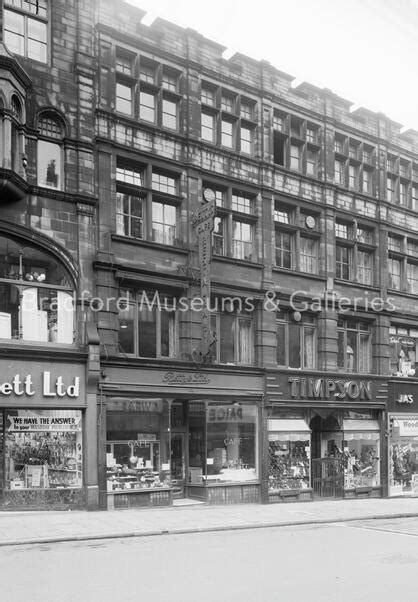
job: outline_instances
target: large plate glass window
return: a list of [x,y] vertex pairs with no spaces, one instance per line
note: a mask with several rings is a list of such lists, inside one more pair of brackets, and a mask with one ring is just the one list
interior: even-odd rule
[[82,455],[82,416],[79,410],[19,410],[5,410],[5,488],[13,490],[20,489],[57,489],[78,488],[82,486],[82,474],[83,470]]
[[73,289],[69,275],[55,258],[31,244],[5,236],[0,236],[0,338],[38,342],[72,344],[74,336],[74,318]]

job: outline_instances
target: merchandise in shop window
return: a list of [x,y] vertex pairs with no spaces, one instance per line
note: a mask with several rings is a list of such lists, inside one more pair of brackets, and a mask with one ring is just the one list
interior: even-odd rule
[[306,489],[310,487],[310,465],[309,440],[277,440],[273,441],[269,441],[269,490],[294,489]]
[[251,481],[257,478],[256,460],[257,428],[257,416],[256,407],[243,404],[222,404],[210,403],[207,409],[206,439],[207,443],[206,471],[205,481],[209,483],[226,482],[242,482]]
[[[418,477],[418,435],[413,431],[417,420],[399,420],[391,418],[391,424],[392,438],[389,447],[389,477],[390,495],[403,494],[417,494],[415,483]],[[403,430],[405,425],[411,429],[408,433]]]
[[111,492],[116,491],[171,487],[170,468],[169,464],[160,463],[160,441],[156,440],[156,435],[147,434],[147,439],[141,439],[128,441],[108,442],[107,447],[107,490]]
[[5,489],[52,489],[75,488],[82,487],[82,442],[81,411],[43,410],[9,410],[7,414],[5,446]]
[[327,457],[331,457],[341,459],[343,463],[344,473],[344,488],[348,489],[350,488],[378,486],[380,483],[378,450],[378,435],[371,433],[354,435],[345,433],[346,437],[350,436],[351,438],[344,442],[344,448],[342,449],[336,445],[327,453]]

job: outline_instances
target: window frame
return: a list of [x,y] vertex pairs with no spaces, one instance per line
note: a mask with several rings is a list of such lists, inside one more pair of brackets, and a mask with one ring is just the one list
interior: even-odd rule
[[[64,139],[66,131],[66,126],[61,117],[52,112],[44,111],[38,116],[37,123],[38,136],[37,143],[37,184],[42,187],[54,190],[61,191],[65,190],[65,158]],[[52,153],[50,156],[54,162],[58,157],[59,161],[58,169],[56,173],[54,168],[54,174],[58,176],[58,183],[56,186],[47,184],[47,182],[41,182],[41,157],[44,164],[44,159],[47,153],[45,152],[47,148],[47,144],[51,150],[55,148],[57,156],[52,158]],[[56,126],[55,133],[52,126],[47,130],[42,131],[42,122],[48,122]],[[46,168],[46,176],[48,179],[48,165]]]
[[[214,359],[214,363],[221,365],[234,365],[251,366],[255,364],[254,331],[254,320],[252,315],[237,311],[227,312],[216,311],[211,313],[211,322],[210,327],[213,333],[215,329]],[[221,362],[221,339],[220,334],[222,327],[222,316],[228,316],[232,317],[233,323],[233,362]],[[240,335],[239,325],[243,322],[250,326],[249,330],[250,336],[250,341],[248,350],[248,361],[240,361],[240,355],[242,358],[242,350],[239,349]],[[216,326],[214,330],[213,326],[215,322]]]
[[[375,273],[376,251],[377,247],[375,238],[376,234],[375,227],[356,220],[350,221],[337,217],[334,224],[335,240],[335,278],[341,280],[353,282],[361,284],[365,286],[374,286],[375,282]],[[366,258],[369,258],[370,265],[367,265]],[[346,253],[346,259],[342,256]]]
[[[155,164],[147,164],[120,156],[116,156],[115,190],[116,207],[115,214],[115,234],[124,238],[139,241],[146,241],[167,246],[177,246],[179,238],[179,208],[181,204],[181,197],[179,193],[181,174],[166,171]],[[134,197],[142,200],[142,237],[133,237],[126,233],[118,232],[118,216],[122,214],[118,210],[117,199],[118,194]],[[155,204],[162,205],[164,215],[166,207],[172,207],[175,213],[175,224],[168,221],[160,222],[154,219]],[[165,227],[174,228],[173,233],[167,237],[163,236],[163,242],[156,240],[153,223],[164,225],[162,231],[166,231]],[[140,219],[136,216],[131,214],[131,218]]]
[[[339,334],[343,335],[342,347],[338,342],[338,348],[343,351],[343,360],[344,366],[339,366],[337,361],[337,370],[350,373],[363,374],[368,374],[372,373],[372,334],[373,324],[368,322],[368,329],[363,329],[359,326],[367,321],[354,318],[339,318],[337,324],[337,342],[339,339]],[[367,364],[366,369],[362,369],[361,360],[362,352],[360,352],[361,346],[361,340],[363,335],[367,335],[367,353],[366,358]],[[356,355],[353,351],[352,368],[350,368],[351,358],[349,358],[350,353],[346,349],[351,348],[348,344],[348,333],[355,333],[356,347]],[[349,327],[348,322],[356,322],[356,328]]]
[[[45,16],[35,14],[10,2],[10,0],[5,0],[3,8],[3,30],[4,42],[12,52],[27,59],[35,61],[45,65],[49,65],[50,28],[49,24],[50,14],[50,6],[48,1],[45,2]],[[23,39],[23,54],[12,50],[8,45],[6,40],[7,36],[5,32],[9,32],[14,35],[20,35],[6,28],[7,13],[18,15],[23,18],[23,35],[19,36]],[[29,55],[29,41],[36,38],[29,38],[29,24],[31,21],[42,24],[45,28],[45,42],[39,40],[35,40],[45,49],[45,60],[42,60]]]
[[[318,324],[316,318],[309,314],[303,314],[299,322],[292,319],[292,312],[287,310],[276,314],[276,363],[278,367],[299,370],[313,370],[317,369],[318,361],[318,348],[317,344],[318,336]],[[290,335],[290,326],[299,330],[298,350],[299,362],[299,366],[290,366],[291,360],[290,344],[293,339]],[[313,349],[312,364],[310,367],[306,361],[307,333],[308,329],[313,332]],[[280,363],[278,355],[284,350],[284,364]],[[279,344],[283,340],[283,347],[281,352]],[[281,327],[284,331],[284,336],[280,331]]]
[[[178,357],[178,349],[179,313],[177,308],[173,311],[168,311],[165,307],[175,303],[175,297],[167,294],[157,289],[150,290],[146,289],[121,289],[119,299],[127,298],[126,307],[133,309],[133,346],[134,350],[132,353],[119,349],[119,353],[127,356],[148,359],[171,359]],[[155,346],[156,352],[155,356],[145,355],[140,355],[140,336],[139,323],[140,325],[139,313],[143,308],[147,309],[147,305],[146,301],[142,304],[142,295],[145,294],[151,305],[157,291],[159,296],[161,309],[156,308],[152,310],[155,314]],[[168,325],[169,347],[168,355],[161,354],[162,338],[162,312],[166,312],[172,320]],[[124,318],[120,316],[124,309],[119,308],[118,321],[119,319],[119,325],[118,334],[122,328],[121,323]],[[119,347],[121,345],[118,338]]]
[[[13,336],[12,323],[12,313],[2,312],[3,317],[6,313],[10,316],[10,337],[2,337],[0,340],[20,344],[49,345],[53,344],[69,346],[75,343],[77,323],[76,318],[76,309],[74,301],[75,283],[67,267],[46,249],[32,241],[18,238],[6,232],[1,232],[1,237],[17,247],[13,252],[18,253],[18,264],[6,263],[8,270],[7,274],[0,277],[0,285],[16,288],[17,297],[16,302],[17,330],[17,336]],[[59,292],[67,295],[72,299],[71,342],[61,341],[56,340],[60,334],[59,321],[60,315]],[[34,313],[30,317],[31,325],[39,318],[38,324],[47,330],[48,340],[24,337],[25,322],[23,313],[25,309]],[[46,282],[46,268],[41,265],[45,258],[51,258],[52,264],[60,267],[64,282],[57,284],[53,282]],[[41,252],[44,258],[31,260],[30,250]],[[28,298],[29,307],[25,307],[24,296],[25,290],[35,294]],[[32,269],[41,268],[27,273],[29,264]],[[35,301],[37,305],[36,310],[30,304]],[[51,297],[51,293],[55,293],[56,297]],[[25,248],[30,251],[25,254]],[[61,308],[66,310],[66,305]]]

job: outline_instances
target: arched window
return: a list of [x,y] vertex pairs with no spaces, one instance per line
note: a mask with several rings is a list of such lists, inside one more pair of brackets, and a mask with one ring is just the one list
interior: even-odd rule
[[54,115],[48,113],[41,116],[38,123],[38,128],[40,137],[38,141],[38,184],[45,187],[59,189],[63,189],[62,178],[63,171],[62,164],[62,140],[64,136],[64,125],[60,119]]
[[38,342],[72,344],[74,339],[74,318],[73,289],[70,276],[56,258],[30,243],[18,241],[8,236],[0,235],[0,339],[8,339]]

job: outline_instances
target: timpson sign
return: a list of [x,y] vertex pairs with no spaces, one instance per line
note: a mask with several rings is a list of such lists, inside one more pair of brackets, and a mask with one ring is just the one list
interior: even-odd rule
[[337,400],[372,400],[372,393],[371,382],[362,380],[337,379],[323,378],[299,377],[289,377],[288,381],[290,385],[290,396],[295,399],[314,399]]

